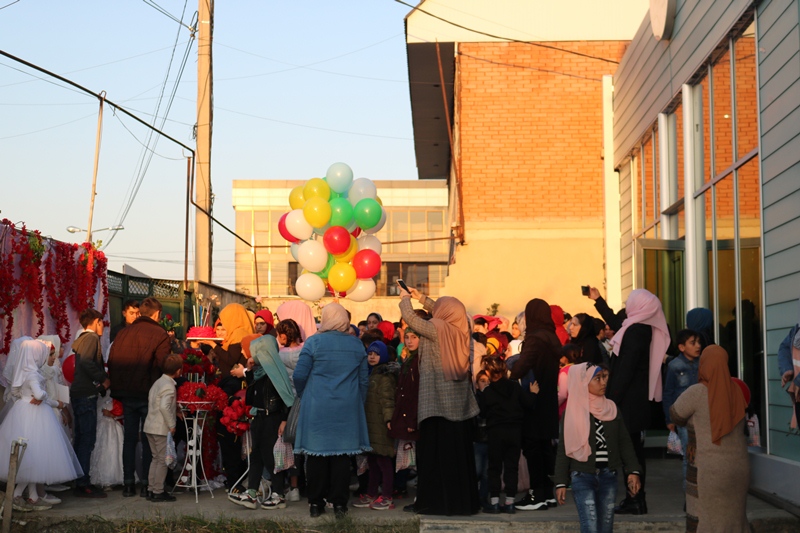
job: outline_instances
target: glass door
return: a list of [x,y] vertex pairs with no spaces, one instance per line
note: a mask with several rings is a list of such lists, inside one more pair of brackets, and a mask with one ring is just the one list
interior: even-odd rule
[[684,241],[678,240],[637,239],[636,244],[636,261],[640,266],[636,268],[637,276],[636,287],[646,289],[659,297],[672,336],[685,327],[685,296]]

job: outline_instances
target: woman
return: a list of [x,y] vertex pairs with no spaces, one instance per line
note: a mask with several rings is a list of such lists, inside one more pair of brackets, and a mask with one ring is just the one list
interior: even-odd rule
[[570,343],[580,346],[582,353],[580,362],[588,362],[596,365],[603,364],[603,359],[595,329],[594,318],[585,313],[579,313],[571,318],[569,325],[569,331],[571,338]]
[[699,383],[688,388],[676,401],[670,409],[670,417],[673,423],[688,427],[689,439],[687,456],[689,460],[686,490],[686,529],[700,533],[708,531],[750,532],[746,511],[746,502],[750,473],[746,438],[744,429],[746,402],[741,388],[732,382],[728,368],[728,354],[721,346],[711,345],[702,352],[698,374]]
[[323,307],[321,324],[318,333],[304,342],[293,376],[294,385],[301,400],[294,451],[306,455],[307,494],[311,517],[316,517],[325,512],[326,500],[332,503],[337,517],[346,514],[349,495],[350,457],[370,450],[364,407],[369,383],[366,352],[360,340],[348,334],[349,322],[347,311],[340,304],[332,303]]
[[[473,393],[469,373],[470,335],[469,321],[464,305],[453,297],[443,297],[435,301],[413,289],[411,293],[401,290],[400,308],[402,317],[411,329],[419,334],[420,340],[418,351],[420,376],[418,406],[418,420],[419,436],[417,454],[418,485],[416,501],[408,510],[423,514],[454,515],[470,515],[479,511],[479,504],[472,438],[473,418],[480,412]],[[411,302],[412,295],[433,315],[429,321],[420,318],[414,311]]]
[[632,441],[641,470],[641,489],[635,498],[628,497],[614,510],[619,514],[646,514],[646,466],[643,441],[641,433],[649,428],[651,421],[651,401],[661,402],[662,395],[661,367],[671,342],[668,328],[659,299],[645,289],[636,289],[630,293],[626,302],[626,318],[611,341],[612,349],[607,397],[615,403],[621,412]]
[[307,304],[299,300],[292,300],[283,303],[277,308],[276,313],[280,321],[290,319],[294,320],[299,328],[301,335],[301,342],[305,342],[308,338],[317,333],[317,326],[310,308]]
[[266,335],[269,334],[274,336],[274,318],[272,313],[267,307],[255,313],[253,321],[255,333],[262,335]]
[[383,320],[382,316],[379,313],[373,312],[368,315],[366,320],[367,324],[367,329],[373,329],[378,328],[378,326]]
[[561,344],[555,332],[555,325],[552,319],[550,306],[542,299],[533,299],[526,304],[525,316],[526,332],[519,359],[511,371],[511,379],[522,379],[523,394],[528,395],[530,385],[536,380],[540,389],[533,409],[526,409],[523,426],[522,445],[523,454],[527,460],[531,488],[523,499],[515,504],[516,510],[545,510],[556,505],[553,483],[548,476],[552,473],[555,461],[555,450],[550,442],[558,437],[558,378]]

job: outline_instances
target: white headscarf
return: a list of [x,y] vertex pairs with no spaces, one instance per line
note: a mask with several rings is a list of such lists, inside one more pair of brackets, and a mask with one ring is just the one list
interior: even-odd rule
[[41,373],[48,379],[57,379],[60,383],[61,366],[59,358],[61,343],[60,338],[56,335],[42,335],[37,340],[47,343],[50,343],[53,347],[55,351],[55,361],[52,366],[45,364],[41,369]]
[[28,336],[23,336],[12,341],[6,363],[2,373],[2,379],[1,379],[3,386],[10,389],[10,384],[13,380],[14,370],[20,359],[20,349],[23,342],[27,340],[32,340],[32,338]]
[[348,332],[350,325],[347,312],[344,307],[336,303],[331,303],[323,307],[320,326],[318,331],[321,333],[327,331],[333,331]]
[[39,371],[42,366],[46,363],[50,349],[48,345],[41,341],[29,339],[22,342],[20,347],[18,363],[14,366],[13,375],[10,383],[12,388],[16,388],[20,387],[27,381],[41,375]]

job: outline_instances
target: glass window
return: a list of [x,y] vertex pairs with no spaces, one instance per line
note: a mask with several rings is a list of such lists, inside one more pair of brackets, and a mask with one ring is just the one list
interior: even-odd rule
[[413,254],[423,254],[426,252],[427,244],[424,239],[428,237],[427,232],[426,213],[423,211],[412,211],[409,213],[410,219],[410,239],[417,242],[410,243],[410,252]]
[[[427,232],[429,238],[438,238],[445,237],[444,228],[444,213],[441,211],[429,211],[427,214]],[[432,253],[442,253],[446,251],[446,241],[442,240],[434,240],[428,242],[428,251]]]
[[[408,211],[396,211],[392,213],[389,221],[390,225],[390,238],[392,242],[409,240],[409,228]],[[390,245],[391,253],[395,253],[399,254],[404,253],[408,253],[409,247],[408,243]]]
[[713,171],[714,175],[721,173],[734,162],[733,151],[733,137],[731,87],[730,54],[727,50],[720,60],[712,67],[713,115],[713,149],[714,155],[713,159],[714,165]]
[[736,128],[737,142],[737,150],[736,159],[740,158],[758,146],[758,132],[756,58],[756,47],[754,35],[754,25],[752,25],[734,42],[735,70]]

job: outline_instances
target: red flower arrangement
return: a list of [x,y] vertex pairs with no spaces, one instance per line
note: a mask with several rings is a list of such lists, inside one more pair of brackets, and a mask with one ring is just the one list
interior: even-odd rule
[[239,436],[243,435],[250,428],[250,408],[245,403],[244,399],[240,398],[236,398],[231,404],[222,411],[222,415],[220,421],[230,433]]
[[185,377],[189,374],[198,374],[208,379],[213,380],[216,372],[216,367],[202,351],[190,348],[186,348],[181,355],[183,359],[183,368],[182,372]]
[[228,403],[228,396],[223,390],[214,385],[207,385],[204,383],[186,382],[177,389],[177,402],[184,408],[192,412],[197,412],[198,410],[221,411],[227,407]]
[[[44,332],[43,287],[41,272],[42,258],[45,252],[42,238],[38,231],[29,233],[24,224],[19,230],[9,219],[3,219],[1,223],[5,226],[2,236],[2,241],[9,240],[10,253],[4,254],[5,246],[0,244],[0,313],[6,317],[6,328],[0,353],[8,353],[13,325],[13,312],[25,299],[31,305],[37,318],[39,328],[35,336],[39,336]],[[18,269],[19,277],[14,276]]]

